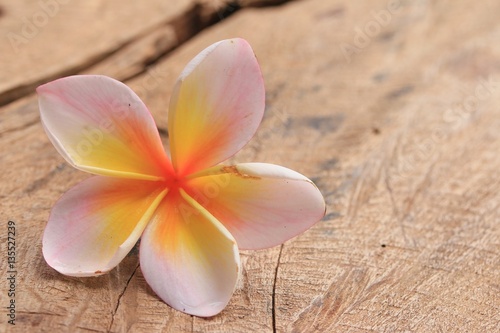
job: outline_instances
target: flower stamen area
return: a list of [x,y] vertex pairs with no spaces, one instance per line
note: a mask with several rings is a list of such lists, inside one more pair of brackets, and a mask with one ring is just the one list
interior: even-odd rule
[[169,191],[170,192],[177,192],[180,188],[184,188],[185,186],[185,177],[180,177],[175,174],[172,174],[172,175],[163,181],[164,185]]

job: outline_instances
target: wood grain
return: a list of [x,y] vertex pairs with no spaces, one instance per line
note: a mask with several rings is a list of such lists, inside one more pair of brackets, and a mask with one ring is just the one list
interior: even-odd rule
[[[274,249],[242,252],[243,271],[236,291],[228,307],[219,315],[205,320],[176,312],[160,301],[146,284],[139,268],[137,248],[111,273],[97,278],[67,278],[48,268],[41,255],[41,237],[51,207],[60,195],[88,175],[68,167],[46,138],[39,122],[36,98],[32,93],[0,108],[1,185],[0,204],[5,226],[0,229],[2,244],[6,244],[6,221],[16,221],[18,274],[16,327],[7,324],[3,310],[0,331],[137,332],[500,332],[500,194],[500,25],[498,15],[500,3],[492,2],[483,7],[472,1],[410,2],[372,1],[367,3],[332,0],[301,0],[274,7],[244,8],[172,48],[162,56],[154,55],[153,41],[171,36],[165,25],[142,34],[127,25],[113,25],[113,20],[101,23],[114,34],[97,40],[102,43],[109,39],[116,43],[120,36],[136,36],[134,42],[102,60],[96,59],[83,72],[103,72],[115,76],[123,67],[125,81],[138,93],[153,113],[161,132],[165,134],[168,100],[177,75],[193,56],[212,42],[237,35],[250,41],[263,69],[267,92],[266,115],[257,135],[232,161],[258,161],[285,165],[312,178],[324,194],[328,207],[326,217],[306,233]],[[12,58],[12,66],[69,68],[68,64],[55,60],[40,64]],[[150,10],[139,6],[135,10],[123,8],[123,15],[139,16]],[[19,77],[2,72],[4,86],[15,84]],[[87,32],[69,30],[62,38],[73,40]],[[52,49],[40,44],[32,51],[39,57]],[[2,279],[0,295],[3,309],[6,301],[6,281]],[[189,13],[179,3],[178,12]],[[2,258],[2,271],[6,272],[6,261]]]
[[285,2],[278,0],[241,0],[230,2],[222,0],[194,0],[168,1],[152,0],[145,4],[134,2],[90,0],[82,3],[66,0],[19,0],[21,1],[0,3],[0,31],[4,32],[0,46],[0,106],[6,104],[31,93],[38,85],[60,77],[84,72],[98,73],[123,80],[144,72],[146,67],[206,27],[224,19],[241,8],[256,6],[266,6]]

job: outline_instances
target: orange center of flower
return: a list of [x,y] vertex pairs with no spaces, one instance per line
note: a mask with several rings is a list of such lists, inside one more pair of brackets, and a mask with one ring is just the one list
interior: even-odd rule
[[175,174],[172,174],[172,175],[163,182],[165,182],[165,186],[168,188],[169,192],[175,192],[179,191],[180,188],[184,189],[186,184],[186,178]]
[[184,173],[182,174],[175,170],[171,164],[165,168],[164,175],[164,179],[162,180],[163,186],[168,190],[170,198],[173,195],[177,196],[180,192],[181,189],[188,193],[191,192],[190,186],[188,184],[189,179],[187,174]]

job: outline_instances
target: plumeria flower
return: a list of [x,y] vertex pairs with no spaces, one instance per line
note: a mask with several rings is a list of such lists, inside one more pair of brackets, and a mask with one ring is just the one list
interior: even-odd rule
[[74,167],[96,175],[83,181],[64,194],[53,207],[43,237],[43,255],[48,264],[60,273],[71,276],[97,276],[115,268],[141,237],[139,254],[141,269],[145,279],[158,296],[175,309],[198,316],[212,316],[222,311],[229,301],[236,285],[240,264],[238,249],[260,249],[276,246],[303,232],[324,216],[325,202],[318,188],[302,174],[280,166],[262,163],[245,163],[233,165],[217,165],[239,151],[253,136],[262,118],[265,105],[265,95],[262,75],[254,54],[248,43],[242,39],[229,39],[213,44],[196,56],[182,72],[173,90],[168,117],[170,158],[163,149],[158,130],[148,109],[134,92],[124,84],[105,76],[87,75],[62,78],[38,87],[41,120],[48,137],[61,155]]

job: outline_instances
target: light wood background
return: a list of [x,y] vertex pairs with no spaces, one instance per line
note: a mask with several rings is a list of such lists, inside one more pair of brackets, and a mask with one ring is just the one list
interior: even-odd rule
[[[222,0],[138,1],[0,0],[0,179],[1,239],[0,332],[500,332],[500,193],[500,1],[391,1],[302,0],[290,1],[240,0],[230,4]],[[262,67],[267,91],[267,113],[257,135],[232,161],[259,161],[284,165],[312,178],[325,196],[328,209],[324,219],[307,232],[277,248],[242,252],[243,272],[232,301],[220,315],[205,320],[172,310],[149,289],[141,273],[135,248],[113,272],[97,278],[68,278],[47,267],[41,252],[41,239],[50,209],[59,196],[88,175],[67,165],[49,142],[41,127],[34,88],[40,83],[71,74],[90,73],[110,75],[127,83],[140,95],[154,115],[165,142],[168,99],[175,80],[187,61],[211,43],[228,37],[243,37],[251,43]],[[16,222],[16,326],[7,324],[7,221]]]

